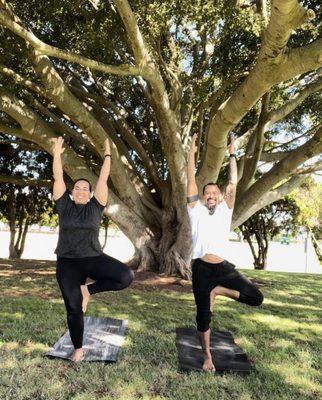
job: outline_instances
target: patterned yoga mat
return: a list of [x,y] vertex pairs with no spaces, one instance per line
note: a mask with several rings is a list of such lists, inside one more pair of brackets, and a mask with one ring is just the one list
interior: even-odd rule
[[[116,362],[118,357],[119,351],[123,344],[125,331],[127,327],[127,320],[121,320],[109,318],[89,317],[84,317],[84,335],[83,339],[84,361],[93,361]],[[74,350],[68,330],[54,345],[53,349],[46,353],[45,356],[52,358],[70,359]]]
[[[237,346],[231,333],[227,331],[215,331],[211,333],[211,344],[210,346],[214,364],[216,369],[216,373],[231,372],[242,374],[248,374],[255,370],[254,368],[250,363],[247,356],[240,347]],[[202,349],[195,329],[189,328],[177,328],[176,333],[176,343],[178,354],[180,369],[183,371],[202,371],[203,359]]]

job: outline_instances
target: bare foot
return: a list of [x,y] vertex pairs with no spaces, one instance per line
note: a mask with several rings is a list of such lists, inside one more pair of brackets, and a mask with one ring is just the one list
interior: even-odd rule
[[90,294],[88,290],[87,285],[82,285],[80,286],[81,290],[83,299],[82,302],[82,308],[84,314],[86,312],[88,303],[90,298]]
[[75,349],[75,350],[71,358],[72,361],[75,362],[79,362],[83,361],[84,357],[84,352],[82,348],[78,348],[80,349]]
[[203,371],[208,372],[215,372],[216,370],[211,357],[206,356],[204,360],[204,363],[202,369],[203,367]]

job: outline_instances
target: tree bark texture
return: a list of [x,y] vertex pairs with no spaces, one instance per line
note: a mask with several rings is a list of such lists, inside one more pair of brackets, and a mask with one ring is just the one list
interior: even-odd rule
[[[302,47],[288,48],[289,37],[295,30],[314,18],[314,12],[306,9],[296,0],[272,0],[270,16],[265,1],[256,1],[256,8],[264,22],[260,49],[253,67],[228,82],[222,82],[207,99],[193,107],[193,75],[184,94],[181,78],[183,71],[164,60],[162,52],[152,51],[140,28],[137,17],[127,0],[114,0],[115,7],[124,26],[128,41],[127,62],[116,65],[109,65],[48,44],[36,36],[5,1],[0,1],[0,24],[26,44],[29,62],[34,74],[34,80],[24,76],[5,65],[0,65],[0,73],[28,94],[28,102],[9,88],[0,87],[0,109],[13,123],[1,123],[0,128],[3,133],[14,136],[52,154],[51,140],[63,134],[67,148],[62,156],[64,172],[73,180],[81,176],[88,179],[95,186],[102,161],[104,140],[108,137],[111,143],[112,163],[109,185],[109,203],[104,212],[131,240],[137,250],[130,264],[142,270],[150,269],[169,274],[179,274],[184,277],[190,277],[191,237],[186,207],[186,159],[190,144],[190,136],[194,120],[201,129],[200,136],[197,182],[200,191],[205,183],[217,180],[221,168],[225,162],[228,134],[234,130],[246,114],[261,102],[261,111],[256,125],[237,139],[239,143],[247,147],[239,162],[239,186],[232,227],[237,227],[264,206],[283,197],[301,182],[296,173],[297,169],[322,152],[322,132],[320,128],[304,143],[289,152],[265,153],[266,135],[269,129],[303,103],[307,98],[321,89],[322,39],[317,39]],[[146,112],[152,115],[150,126],[156,127],[163,163],[156,162],[155,148],[149,146],[150,132],[142,130],[134,115],[128,118],[128,109],[115,99],[92,72],[100,72],[112,77],[131,80],[133,95],[143,97],[146,103]],[[273,87],[296,77],[315,72],[317,78],[305,85],[286,102],[275,109],[270,109],[270,92]],[[70,65],[81,65],[86,72],[86,84],[75,68],[70,67],[68,80],[57,60]],[[258,178],[256,174],[260,161],[270,156],[274,166]],[[258,265],[265,266],[265,240],[261,244]],[[169,48],[174,55],[176,43],[169,38]],[[231,84],[236,86],[231,95],[224,95]],[[206,62],[209,58],[204,50],[202,62]],[[192,75],[203,69],[195,67]]]

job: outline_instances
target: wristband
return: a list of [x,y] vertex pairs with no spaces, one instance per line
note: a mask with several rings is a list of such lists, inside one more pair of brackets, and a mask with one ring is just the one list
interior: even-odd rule
[[108,156],[109,157],[111,157],[111,154],[107,154],[103,156],[105,157],[104,158]]
[[197,194],[192,196],[187,197],[187,203],[191,203],[195,201],[199,200],[199,195]]
[[234,158],[232,157],[236,158],[236,154],[234,153],[232,154],[230,154],[230,158]]

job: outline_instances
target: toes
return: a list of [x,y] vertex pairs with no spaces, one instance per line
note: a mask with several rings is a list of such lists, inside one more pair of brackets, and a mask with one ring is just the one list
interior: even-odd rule
[[213,368],[208,368],[202,370],[205,372],[212,373],[216,372],[216,370],[213,366]]
[[203,365],[203,368],[202,368],[204,372],[208,372],[212,373],[216,371],[214,364],[210,363],[212,364],[207,364]]

